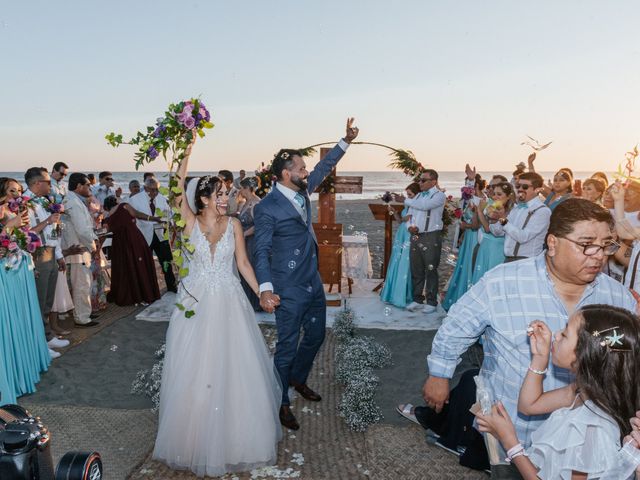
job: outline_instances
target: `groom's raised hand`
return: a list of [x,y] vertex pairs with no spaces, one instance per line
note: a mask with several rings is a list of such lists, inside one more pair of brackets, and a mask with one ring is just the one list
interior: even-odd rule
[[354,120],[353,116],[347,119],[346,130],[346,134],[344,138],[345,142],[350,143],[357,137],[359,132],[359,128],[353,126]]

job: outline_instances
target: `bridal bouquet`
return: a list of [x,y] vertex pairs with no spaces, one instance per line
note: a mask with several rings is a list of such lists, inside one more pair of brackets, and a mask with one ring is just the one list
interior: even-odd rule
[[0,247],[3,251],[2,258],[6,258],[5,269],[8,270],[18,268],[24,257],[29,258],[28,254],[33,254],[42,244],[40,237],[35,233],[24,227],[22,228],[15,228],[9,233],[0,234]]
[[[205,130],[213,128],[210,113],[202,101],[196,98],[188,100],[169,105],[163,116],[157,118],[154,125],[146,127],[145,131],[138,131],[136,135],[128,141],[123,141],[123,135],[111,132],[104,137],[111,146],[116,147],[122,144],[136,145],[139,149],[134,155],[136,171],[143,165],[153,162],[161,155],[167,163],[169,174],[168,187],[160,187],[159,192],[167,197],[169,204],[173,206],[168,221],[168,228],[165,232],[164,239],[169,241],[171,247],[173,260],[179,270],[179,276],[183,279],[188,273],[185,258],[196,249],[188,242],[188,238],[180,235],[187,222],[181,217],[180,209],[176,207],[180,202],[179,198],[184,193],[178,184],[175,172],[184,158],[196,134],[201,137],[205,137]],[[166,213],[158,208],[154,214],[159,217],[165,217]],[[189,310],[184,313],[188,317],[193,316],[193,311]],[[185,307],[179,303],[177,307],[184,311]]]

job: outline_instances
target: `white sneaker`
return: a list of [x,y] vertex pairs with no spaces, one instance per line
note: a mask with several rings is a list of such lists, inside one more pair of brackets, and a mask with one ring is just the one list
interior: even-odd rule
[[437,306],[430,305],[426,304],[422,310],[423,313],[428,314],[435,313],[437,310]]
[[410,304],[405,307],[405,309],[409,311],[414,312],[418,311],[422,306],[422,304],[415,302],[411,302]]
[[70,343],[68,340],[64,339],[60,339],[56,337],[55,337],[51,339],[51,340],[47,342],[49,347],[54,348],[62,348],[67,347]]
[[62,354],[51,349],[47,350],[49,351],[50,358],[53,359],[59,358],[61,355]]

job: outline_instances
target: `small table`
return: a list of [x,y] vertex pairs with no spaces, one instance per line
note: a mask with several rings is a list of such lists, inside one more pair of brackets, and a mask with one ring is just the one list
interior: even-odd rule
[[343,235],[342,240],[343,249],[342,254],[342,275],[348,279],[349,294],[352,293],[353,278],[364,279],[372,277],[372,266],[368,243],[368,239],[366,235]]

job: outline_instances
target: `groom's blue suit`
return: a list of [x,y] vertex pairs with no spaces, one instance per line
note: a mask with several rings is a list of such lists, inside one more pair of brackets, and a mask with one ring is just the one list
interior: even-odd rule
[[[283,388],[282,405],[289,405],[288,390],[291,381],[305,385],[315,357],[325,337],[326,312],[325,294],[318,270],[318,244],[312,226],[309,196],[331,171],[344,154],[347,144],[342,142],[337,145],[320,161],[309,175],[307,191],[299,191],[304,196],[307,219],[306,223],[287,197],[275,187],[254,209],[255,235],[255,272],[259,284],[271,283],[275,294],[280,296],[281,303],[275,312],[278,337],[274,362],[281,379]],[[299,342],[301,328],[304,328],[304,338]]]

